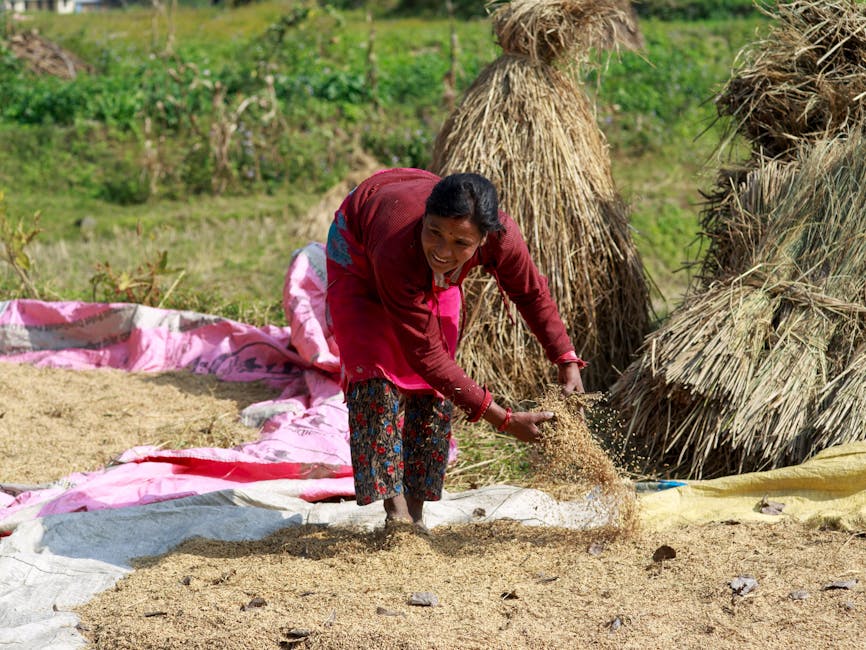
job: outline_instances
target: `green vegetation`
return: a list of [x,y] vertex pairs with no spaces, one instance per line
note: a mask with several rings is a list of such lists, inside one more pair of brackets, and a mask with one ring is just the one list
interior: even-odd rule
[[[398,13],[378,11],[372,24],[354,2],[324,4],[270,0],[235,8],[182,6],[173,17],[142,7],[68,17],[39,12],[27,25],[77,54],[95,69],[72,80],[35,75],[0,44],[0,182],[10,223],[25,223],[39,211],[41,232],[27,243],[30,279],[43,297],[93,299],[124,278],[154,276],[162,283],[154,288],[166,306],[192,308],[256,322],[279,322],[282,276],[293,249],[301,244],[292,227],[316,198],[348,173],[352,154],[362,148],[385,165],[426,166],[437,131],[447,113],[445,80],[451,63],[449,19],[430,10],[418,17],[407,15],[414,2],[391,3]],[[712,98],[727,78],[736,53],[764,23],[743,1],[683,3],[644,2],[641,25],[647,44],[645,52],[598,57],[598,68],[584,67],[585,86],[598,105],[599,123],[610,144],[618,186],[631,206],[636,239],[648,269],[661,291],[657,306],[663,314],[680,299],[687,277],[674,271],[694,254],[701,189],[713,183],[712,153],[719,139]],[[457,96],[499,52],[485,18],[458,19]],[[22,295],[21,279],[9,264],[0,264],[0,297]],[[703,12],[661,10],[672,5],[704,7]]]
[[0,191],[0,244],[2,244],[2,258],[16,275],[23,295],[29,298],[39,298],[38,290],[34,285],[30,274],[31,262],[28,250],[30,244],[41,231],[38,225],[38,214],[34,216],[32,225],[26,224],[24,220],[19,220],[14,223],[9,220],[6,211],[3,193]]
[[[690,20],[725,19],[738,16],[748,16],[757,12],[756,0],[642,0],[633,4],[638,15],[642,17],[650,17],[668,20]],[[757,4],[761,4],[762,0],[757,0]]]

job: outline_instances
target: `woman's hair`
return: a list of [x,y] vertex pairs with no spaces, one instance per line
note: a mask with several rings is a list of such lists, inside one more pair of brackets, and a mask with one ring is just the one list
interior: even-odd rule
[[470,173],[459,173],[446,176],[435,185],[426,202],[426,212],[440,217],[457,218],[469,217],[483,235],[505,229],[499,219],[497,191],[490,180],[478,174]]

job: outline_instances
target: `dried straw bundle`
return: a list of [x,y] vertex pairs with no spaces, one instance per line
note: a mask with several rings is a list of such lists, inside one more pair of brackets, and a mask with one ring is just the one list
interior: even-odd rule
[[[535,64],[526,56],[504,54],[486,68],[467,91],[462,103],[447,119],[436,140],[432,168],[438,174],[472,170],[490,178],[499,190],[502,208],[516,219],[528,241],[532,257],[549,281],[550,289],[570,330],[578,352],[591,363],[583,378],[589,389],[606,389],[629,362],[648,328],[649,296],[641,262],[630,236],[626,208],[614,189],[606,143],[597,126],[589,101],[570,78],[553,65]],[[468,280],[466,287],[470,309],[459,360],[471,375],[495,388],[498,394],[511,400],[533,395],[549,381],[551,369],[535,339],[499,297],[495,282],[487,276]],[[517,1],[507,7],[532,6],[543,12],[560,3]]]
[[628,435],[645,445],[650,462],[657,468],[669,463],[675,472],[701,477],[769,468],[800,462],[828,444],[863,439],[866,389],[866,143],[860,134],[847,140],[839,138],[822,142],[804,151],[784,192],[760,219],[768,225],[756,249],[756,264],[738,277],[715,283],[705,293],[694,295],[645,344],[643,357],[632,365],[611,390],[611,402],[628,420]]
[[762,238],[767,224],[764,219],[781,194],[785,192],[796,170],[795,162],[765,159],[755,167],[746,166],[721,170],[715,192],[705,196],[706,204],[701,216],[702,235],[709,244],[702,258],[699,270],[695,277],[705,290],[715,281],[733,277],[749,269],[755,262],[756,247]]
[[494,31],[497,35],[499,44],[505,53],[525,56],[533,63],[549,64],[563,55],[580,49],[584,51],[591,49],[616,49],[621,45],[629,49],[641,49],[644,45],[642,35],[637,25],[637,17],[629,0],[614,3],[595,0],[512,0],[487,3],[487,8],[491,12]]
[[728,119],[728,133],[721,146],[725,146],[737,132],[752,142],[753,152],[750,161],[739,169],[721,170],[715,190],[706,196],[707,201],[702,216],[702,231],[709,245],[696,278],[704,289],[714,281],[744,271],[766,224],[755,222],[753,214],[767,214],[754,201],[774,204],[776,192],[790,173],[800,147],[859,128],[866,115],[866,7],[852,0],[810,2],[803,0],[777,6],[776,12],[763,11],[776,20],[767,37],[742,49],[737,57],[740,64],[716,100],[719,116]]
[[856,0],[797,0],[777,6],[776,11],[763,10],[776,22],[767,37],[748,46],[738,56],[746,61],[732,77],[716,100],[719,113],[733,118],[732,127],[747,138],[767,157],[796,157],[796,149],[804,139],[811,141],[829,138],[863,123],[866,116],[866,7]]
[[[11,35],[6,45],[15,57],[25,62],[26,67],[36,74],[45,74],[54,76],[64,79],[75,79],[79,72],[93,73],[93,67],[83,61],[70,52],[42,36],[35,29]],[[4,44],[0,38],[0,45]]]

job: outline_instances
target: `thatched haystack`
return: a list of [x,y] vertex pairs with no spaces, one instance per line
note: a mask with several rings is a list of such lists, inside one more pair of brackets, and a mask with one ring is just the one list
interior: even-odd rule
[[24,61],[28,69],[37,74],[44,74],[56,76],[65,79],[73,79],[81,72],[93,73],[93,68],[73,54],[65,50],[55,43],[43,37],[34,30],[14,34],[8,38],[6,45],[15,57]]
[[[795,161],[801,146],[842,134],[860,126],[866,119],[866,6],[853,0],[816,1],[799,0],[762,10],[774,20],[766,36],[740,50],[733,75],[715,101],[719,115],[727,124],[726,143],[739,134],[751,143],[753,151],[750,161],[738,168],[722,170],[715,190],[707,195],[707,204],[702,216],[702,229],[709,244],[697,277],[705,288],[714,280],[739,273],[748,268],[739,263],[751,255],[743,253],[745,247],[752,247],[764,224],[753,222],[748,213],[763,214],[762,210],[750,211],[747,196],[773,202],[772,191],[782,167]],[[766,160],[774,160],[777,167],[767,165]]]
[[802,140],[814,141],[831,137],[853,125],[863,124],[866,113],[866,8],[856,0],[797,0],[778,4],[775,10],[764,10],[775,22],[766,38],[756,41],[739,53],[743,63],[716,100],[720,114],[730,116],[735,129],[750,140],[756,149],[772,159],[781,156],[794,157]]
[[708,247],[700,262],[700,268],[694,279],[698,283],[700,292],[716,281],[738,275],[751,267],[755,261],[756,249],[764,234],[766,226],[765,218],[771,208],[786,189],[796,169],[796,161],[778,159],[773,161],[756,154],[749,164],[720,170],[715,191],[705,196],[706,202],[701,217],[702,236]]
[[577,48],[609,50],[621,47],[638,50],[644,46],[643,37],[638,27],[636,14],[629,0],[604,1],[600,0],[500,0],[486,3],[491,15],[494,31],[505,53],[526,56],[534,64],[542,63],[552,64],[566,56],[579,55]]
[[866,172],[866,140],[861,134],[824,141],[803,149],[790,178],[779,190],[774,205],[762,204],[763,213],[754,216],[766,225],[744,273],[712,285],[706,292],[692,297],[645,343],[643,356],[630,367],[610,392],[612,404],[625,416],[631,441],[644,449],[653,468],[669,464],[674,474],[701,477],[778,467],[799,462],[828,445],[866,438]]
[[[570,330],[578,352],[591,364],[583,376],[589,390],[606,388],[629,362],[647,330],[650,310],[646,279],[629,231],[627,209],[614,187],[606,142],[596,123],[592,105],[572,77],[560,68],[561,63],[573,62],[593,45],[605,45],[630,34],[625,46],[640,44],[639,33],[630,13],[618,3],[588,0],[518,0],[496,5],[492,21],[504,54],[482,71],[443,126],[435,143],[432,170],[440,174],[471,170],[489,177],[499,189],[502,208],[515,218],[526,237],[534,260],[548,278],[551,291]],[[487,276],[471,278],[467,285],[469,313],[459,360],[471,375],[495,388],[498,395],[513,399],[535,396],[551,378],[549,362],[511,306],[503,306],[494,281]]]

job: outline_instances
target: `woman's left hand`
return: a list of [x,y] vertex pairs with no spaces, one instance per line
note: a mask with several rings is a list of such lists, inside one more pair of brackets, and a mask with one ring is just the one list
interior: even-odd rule
[[585,393],[580,373],[580,367],[578,363],[565,363],[558,366],[558,381],[562,388],[562,395],[567,396],[576,393]]

